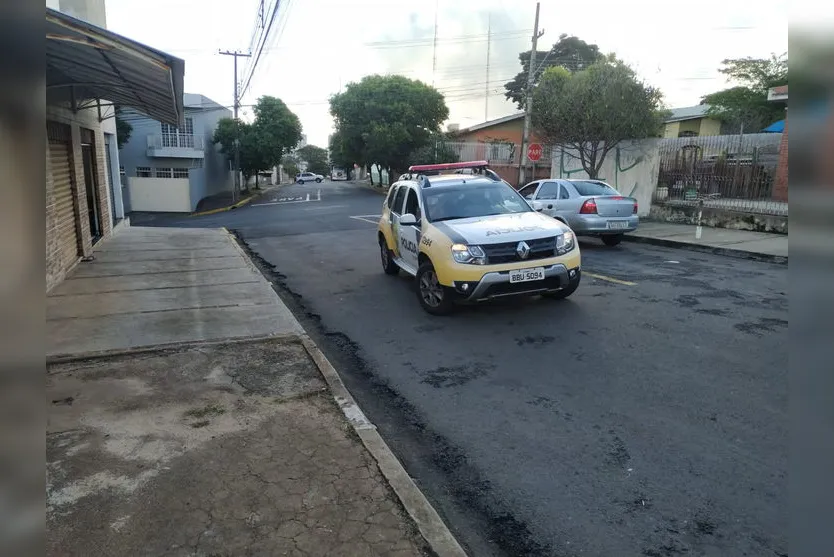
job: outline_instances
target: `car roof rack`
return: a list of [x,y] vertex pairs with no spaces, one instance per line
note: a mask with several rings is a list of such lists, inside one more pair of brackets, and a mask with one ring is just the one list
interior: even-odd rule
[[417,180],[421,187],[426,188],[431,186],[428,177],[439,175],[442,171],[447,170],[455,171],[454,174],[463,174],[462,171],[468,169],[473,171],[473,176],[483,176],[495,181],[504,181],[496,172],[488,168],[488,161],[482,160],[477,161],[471,161],[448,163],[417,165],[413,165],[408,168],[409,178]]

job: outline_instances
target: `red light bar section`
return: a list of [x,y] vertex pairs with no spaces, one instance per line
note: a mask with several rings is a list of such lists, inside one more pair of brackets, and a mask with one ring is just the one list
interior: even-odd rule
[[407,171],[412,172],[450,170],[473,168],[479,168],[488,166],[488,161],[480,161],[459,162],[451,163],[430,164],[424,165],[411,165]]

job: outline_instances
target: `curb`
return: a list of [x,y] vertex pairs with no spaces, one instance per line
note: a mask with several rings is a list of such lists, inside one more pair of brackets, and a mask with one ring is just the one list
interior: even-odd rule
[[311,338],[305,334],[301,336],[302,344],[322,374],[331,391],[332,395],[363,444],[376,461],[382,473],[430,547],[438,557],[468,557],[454,536],[377,431],[376,427],[367,419],[347,389],[335,369]]
[[197,213],[193,213],[189,216],[194,217],[209,215],[227,211],[235,209],[245,205],[253,200],[259,194],[255,194],[238,202],[234,204],[229,206],[202,212]]
[[363,188],[374,192],[380,195],[387,196],[390,186],[386,186],[384,190],[378,188],[369,184],[365,183],[361,181],[349,181],[349,183],[363,187]]
[[743,259],[788,265],[788,257],[769,254],[722,247],[702,245],[665,239],[625,234],[622,240],[631,242],[648,244],[671,248],[684,249],[693,251]]
[[[319,370],[330,390],[331,394],[362,443],[377,463],[381,472],[436,557],[468,557],[447,526],[388,446],[377,430],[376,426],[368,420],[342,381],[337,371],[311,338],[305,332],[292,336],[301,343]],[[252,265],[261,277],[271,285],[271,281],[259,270],[245,249],[231,231],[224,227],[224,231],[229,234],[233,242],[242,251],[247,262]]]

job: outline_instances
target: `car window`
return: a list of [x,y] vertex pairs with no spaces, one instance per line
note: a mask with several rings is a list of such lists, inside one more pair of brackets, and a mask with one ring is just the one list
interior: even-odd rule
[[619,195],[615,189],[604,183],[600,182],[584,181],[577,180],[571,182],[577,191],[582,196],[609,195]]
[[404,186],[399,187],[395,196],[393,205],[390,210],[396,214],[400,214],[401,212],[406,191],[408,188]]
[[539,184],[538,182],[534,182],[522,188],[519,192],[525,199],[531,199],[537,188]]
[[537,198],[540,199],[552,200],[558,198],[559,190],[559,185],[555,182],[545,182],[542,186],[538,193]]
[[560,190],[559,199],[569,199],[570,195],[567,189],[564,185],[560,185]]
[[502,182],[493,182],[485,184],[463,184],[459,186],[445,186],[433,188],[427,188],[423,190],[424,211],[427,219],[432,222],[482,216],[528,212],[532,211],[530,205],[510,186]]
[[387,206],[390,210],[393,206],[393,201],[399,188],[400,187],[395,185],[390,188],[386,203]]
[[413,214],[419,222],[421,216],[418,198],[416,191],[412,188],[408,188],[404,213],[407,214]]

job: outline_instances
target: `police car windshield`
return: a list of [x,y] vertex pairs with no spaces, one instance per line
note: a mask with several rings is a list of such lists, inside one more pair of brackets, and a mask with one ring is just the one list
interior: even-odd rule
[[490,183],[488,184],[462,184],[458,186],[443,186],[424,188],[423,193],[426,216],[430,222],[503,214],[519,213],[533,211],[526,202],[515,190],[503,183]]

